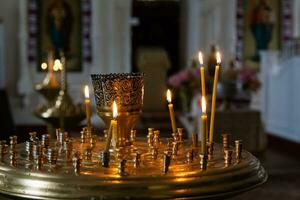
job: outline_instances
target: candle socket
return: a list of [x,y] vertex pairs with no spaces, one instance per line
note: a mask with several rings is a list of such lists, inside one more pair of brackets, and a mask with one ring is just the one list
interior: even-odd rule
[[47,153],[47,157],[48,163],[52,165],[56,165],[58,157],[58,151],[56,149],[48,148]]
[[36,160],[36,168],[37,170],[41,170],[43,167],[44,161],[43,156],[38,156],[38,158]]
[[183,142],[183,128],[177,128],[178,138],[179,136],[179,142]]
[[14,167],[16,167],[17,163],[17,152],[14,150],[16,149],[12,150],[11,149],[9,157],[10,159],[10,165]]
[[153,144],[155,147],[159,147],[160,142],[159,138],[160,134],[160,132],[161,131],[158,130],[154,131]]
[[109,151],[102,151],[100,157],[101,155],[101,163],[102,167],[108,168],[109,167],[110,155]]
[[179,142],[179,139],[177,131],[176,133],[172,133],[172,136],[175,142]]
[[141,159],[141,153],[137,152],[134,157],[133,161],[135,169],[136,167],[137,169],[140,165]]
[[204,171],[207,169],[208,160],[208,156],[204,154],[201,154],[199,155],[200,159],[200,169]]
[[89,127],[84,127],[83,130],[87,139],[87,140],[91,140],[90,139],[92,136],[92,128],[91,127],[87,128]]
[[187,158],[187,163],[192,163],[194,159],[194,153],[193,149],[192,149],[188,151],[186,156]]
[[10,139],[10,148],[13,149],[14,149],[17,143],[17,136],[11,136],[9,137]]
[[69,140],[64,141],[64,145],[63,145],[66,159],[68,162],[71,158],[71,156],[73,149],[73,140],[71,139],[67,139]]
[[162,171],[164,174],[168,173],[170,164],[171,162],[171,155],[170,155],[166,153],[163,155],[163,170]]
[[42,140],[41,143],[43,147],[48,148],[50,144],[50,134],[43,134],[41,140]]
[[85,160],[90,161],[92,161],[92,149],[91,148],[87,148],[84,154],[84,156]]
[[192,135],[192,142],[193,148],[198,148],[198,134],[194,133]]
[[33,142],[38,141],[38,138],[36,137],[37,133],[35,132],[29,132],[30,137],[29,140]]
[[208,160],[212,160],[213,159],[214,151],[214,142],[208,142]]
[[224,152],[224,160],[225,166],[227,166],[231,165],[232,161],[232,155],[233,151],[229,149],[226,149]]
[[157,159],[158,153],[158,148],[154,147],[152,147],[151,150],[152,157],[155,161]]
[[0,147],[0,161],[3,161],[3,158],[6,152],[6,142],[4,139],[2,142],[1,140]]
[[81,156],[77,154],[75,157],[74,155],[73,162],[74,171],[76,175],[80,175],[81,172],[82,160]]
[[33,159],[37,160],[39,156],[43,156],[43,148],[40,144],[36,143],[34,145],[33,143],[32,156],[33,154]]
[[238,161],[242,159],[242,140],[235,140],[235,152],[236,160],[238,160]]
[[126,164],[126,160],[125,159],[121,159],[119,162],[118,171],[121,176],[122,174],[122,176],[126,174],[125,172]]
[[148,132],[147,141],[149,146],[153,146],[153,142],[154,132],[154,128],[148,128]]
[[90,148],[92,148],[92,149],[96,146],[97,142],[97,136],[96,135],[92,135],[90,139],[89,140]]
[[223,148],[224,150],[229,149],[230,145],[230,134],[222,134]]
[[178,155],[178,146],[179,146],[178,142],[173,141],[175,142],[173,142],[172,152],[172,156],[175,157]]
[[133,129],[132,131],[131,129],[130,136],[130,140],[131,144],[135,142],[136,140],[136,135],[137,131]]
[[103,130],[103,137],[106,138],[107,138],[108,134],[108,129],[104,129],[106,130]]

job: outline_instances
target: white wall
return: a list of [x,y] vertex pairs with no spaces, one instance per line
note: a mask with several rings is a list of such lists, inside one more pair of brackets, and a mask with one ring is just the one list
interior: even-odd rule
[[9,94],[14,96],[16,93],[17,81],[18,69],[19,65],[18,38],[18,33],[19,29],[18,24],[18,0],[11,0],[7,1],[0,1],[0,19],[3,23],[4,29],[4,54],[5,60],[4,58],[5,76],[5,85]]
[[265,123],[265,127],[267,132],[293,141],[300,142],[300,108],[299,104],[300,100],[300,81],[299,77],[300,71],[300,57],[293,57],[288,59],[280,60],[278,52],[263,52],[262,55],[261,75],[262,85],[262,94],[261,98],[262,102],[261,106],[262,115]]
[[186,14],[186,23],[185,52],[185,56],[184,57],[186,66],[190,65],[191,58],[198,50],[202,50],[206,55],[210,52],[210,48],[211,44],[217,44],[222,54],[224,64],[227,64],[231,59],[235,57],[235,49],[236,27],[236,22],[235,24],[236,16],[236,0],[187,0],[184,1],[185,7],[184,13]]
[[4,44],[5,46],[4,39],[4,27],[1,21],[0,22],[0,89],[4,88],[5,86],[5,72],[6,70],[5,71],[4,58]]

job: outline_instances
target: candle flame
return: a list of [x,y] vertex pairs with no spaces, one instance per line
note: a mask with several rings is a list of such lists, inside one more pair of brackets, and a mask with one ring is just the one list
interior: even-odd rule
[[56,71],[62,70],[62,64],[60,60],[58,59],[57,59],[54,61],[53,70]]
[[203,58],[201,50],[198,54],[198,59],[200,64],[203,65]]
[[61,63],[59,59],[57,59],[54,61],[54,65],[59,65]]
[[172,101],[172,95],[170,90],[168,88],[167,92],[166,97],[167,95],[167,100],[170,104]]
[[204,96],[202,96],[201,104],[202,106],[202,112],[205,113],[206,113],[206,101]]
[[218,64],[222,63],[221,62],[221,57],[220,52],[217,52],[216,55],[216,59]]
[[113,103],[113,118],[116,118],[118,115],[117,105],[115,101]]
[[47,64],[46,63],[42,63],[41,66],[41,67],[43,70],[47,69]]
[[87,99],[89,99],[89,89],[88,85],[85,85],[84,92],[86,100]]

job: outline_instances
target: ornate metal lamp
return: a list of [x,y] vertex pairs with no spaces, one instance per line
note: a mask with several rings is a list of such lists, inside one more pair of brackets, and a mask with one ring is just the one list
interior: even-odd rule
[[118,116],[118,132],[119,134],[117,147],[118,146],[122,147],[130,145],[130,133],[134,126],[142,111],[144,92],[144,75],[139,73],[127,73],[123,74],[115,74],[97,75],[95,74],[91,75],[94,88],[97,112],[99,116],[103,119],[108,127],[112,118],[112,106],[113,100],[117,102],[119,115]]

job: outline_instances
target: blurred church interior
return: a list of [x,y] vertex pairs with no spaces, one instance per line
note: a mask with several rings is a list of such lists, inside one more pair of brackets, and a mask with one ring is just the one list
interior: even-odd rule
[[[202,53],[207,77],[206,81],[208,105],[211,98],[214,73],[216,62],[216,52],[220,52],[221,58],[220,78],[217,86],[216,138],[218,142],[222,133],[230,133],[233,139],[241,138],[246,149],[258,157],[268,171],[269,179],[263,186],[229,199],[238,200],[284,199],[295,200],[300,199],[300,150],[300,78],[300,0],[46,0],[10,0],[0,1],[0,140],[7,139],[12,135],[17,135],[20,142],[25,140],[28,133],[34,130],[39,134],[44,134],[52,128],[38,113],[39,106],[47,104],[47,100],[39,93],[38,84],[48,82],[47,74],[51,73],[60,82],[62,71],[59,66],[50,70],[52,64],[64,53],[66,65],[68,90],[74,104],[84,104],[84,85],[90,86],[92,116],[91,122],[100,136],[105,128],[105,124],[97,114],[90,74],[99,74],[141,72],[145,73],[145,91],[143,113],[136,126],[139,135],[146,135],[147,127],[155,127],[160,130],[163,137],[167,137],[171,132],[166,93],[167,88],[172,90],[177,125],[185,129],[185,137],[190,138],[193,133],[199,131],[201,110],[199,103],[201,96],[199,51]],[[68,131],[78,135],[85,119],[70,127]]]

